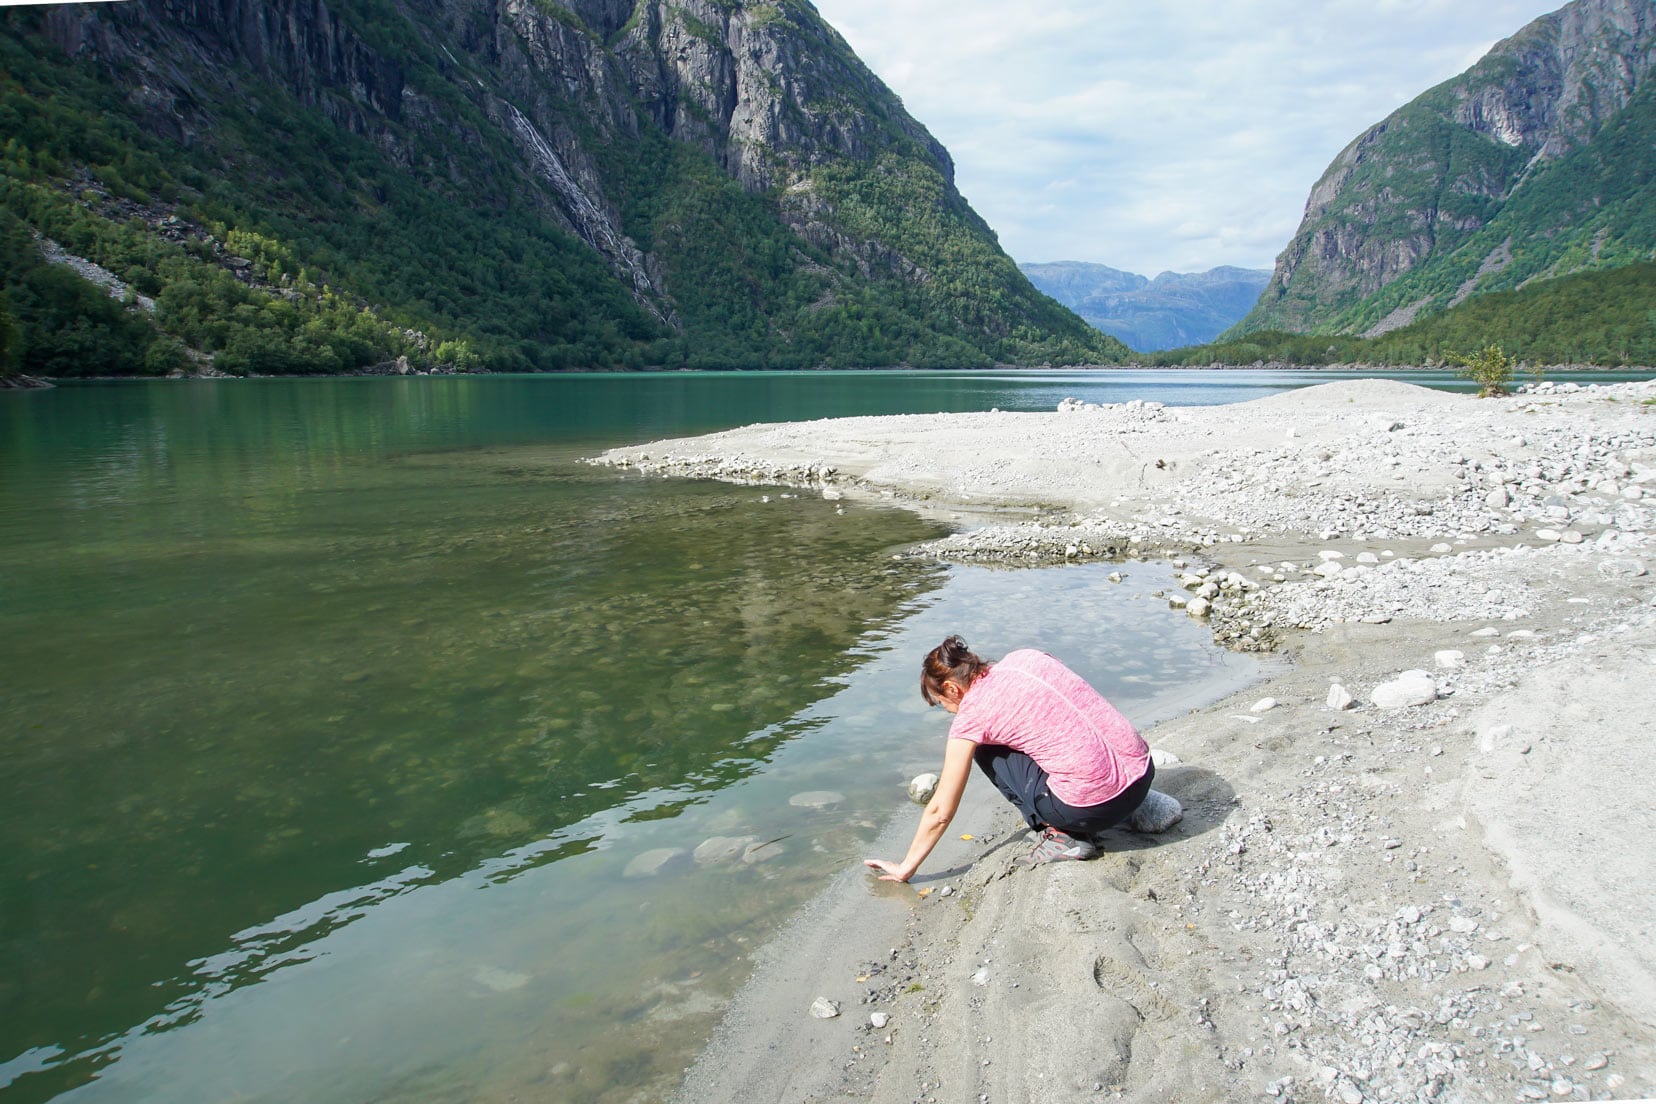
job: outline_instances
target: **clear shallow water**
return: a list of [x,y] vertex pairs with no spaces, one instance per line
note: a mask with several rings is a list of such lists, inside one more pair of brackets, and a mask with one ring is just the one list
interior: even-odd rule
[[[1166,569],[1139,564],[1118,587],[1093,567],[1011,572],[892,565],[889,550],[938,532],[909,514],[709,484],[636,480],[575,462],[606,445],[751,421],[914,410],[1049,409],[1061,398],[1227,401],[1298,383],[1269,373],[1142,373],[689,376],[275,381],[91,386],[0,397],[0,1003],[0,1100],[496,1100],[527,1092],[564,1100],[620,1100],[672,1082],[745,971],[745,953],[830,874],[861,855],[916,770],[935,766],[944,716],[925,716],[913,686],[918,655],[956,628],[989,655],[1030,643],[1066,657],[1136,716],[1165,709],[1201,677],[1235,678],[1235,662],[1146,594],[1166,582]],[[706,867],[674,854],[652,875],[625,873],[646,852],[691,848],[712,835],[776,842],[749,862]],[[825,808],[789,804],[808,789],[845,795]]]

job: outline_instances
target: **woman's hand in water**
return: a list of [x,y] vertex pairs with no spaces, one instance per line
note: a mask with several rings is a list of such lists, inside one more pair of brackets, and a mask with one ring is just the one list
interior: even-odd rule
[[864,865],[873,870],[880,871],[880,880],[903,883],[908,881],[913,872],[904,872],[900,865],[883,860],[875,859],[864,859]]

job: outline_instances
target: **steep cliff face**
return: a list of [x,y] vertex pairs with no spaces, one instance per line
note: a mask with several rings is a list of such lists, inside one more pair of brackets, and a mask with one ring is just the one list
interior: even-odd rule
[[[414,317],[439,305],[433,327],[466,333],[465,307],[453,295],[395,286],[397,258],[375,254],[395,218],[424,222],[424,267],[468,273],[468,240],[499,211],[520,222],[519,233],[491,230],[490,251],[519,254],[524,232],[571,234],[608,270],[632,307],[578,294],[591,280],[579,264],[556,311],[572,345],[654,342],[667,362],[699,352],[751,364],[849,363],[1109,360],[1123,351],[1030,287],[955,188],[950,157],[804,0],[138,0],[5,14],[0,29],[36,54],[44,41],[91,69],[160,164],[187,164],[196,182],[167,181],[172,212],[201,226],[207,198],[220,224],[253,233],[332,288],[371,300],[413,296],[426,304],[394,304]],[[518,359],[558,336],[544,318],[514,332],[469,334],[480,345],[511,345]],[[514,289],[499,275],[458,281],[504,316]],[[528,257],[545,291],[571,263]],[[102,179],[95,149],[64,168]]]
[[1647,175],[1646,156],[1622,146],[1620,134],[1630,125],[1642,131],[1656,36],[1656,10],[1648,0],[1577,0],[1500,43],[1466,73],[1427,92],[1360,136],[1340,153],[1311,191],[1300,228],[1278,260],[1270,285],[1239,328],[1382,333],[1479,292],[1515,286],[1526,279],[1641,259],[1656,242],[1656,226],[1645,226],[1651,195],[1626,188],[1626,178],[1580,192],[1582,166]]

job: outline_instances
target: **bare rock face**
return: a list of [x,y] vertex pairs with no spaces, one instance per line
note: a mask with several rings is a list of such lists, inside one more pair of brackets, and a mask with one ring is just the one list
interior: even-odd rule
[[458,149],[489,158],[505,137],[527,186],[510,201],[536,206],[603,256],[639,304],[670,325],[675,313],[656,260],[624,235],[618,202],[619,182],[606,178],[599,146],[638,139],[642,112],[673,138],[701,145],[749,192],[783,189],[782,218],[808,241],[854,259],[864,272],[923,279],[923,271],[888,245],[846,229],[836,209],[811,188],[811,173],[840,159],[871,160],[895,146],[935,168],[953,199],[953,165],[947,153],[809,5],[796,0],[639,0],[407,0],[407,15],[426,41],[418,55],[456,83],[471,104],[429,94],[410,73],[411,58],[390,53],[326,0],[137,0],[119,5],[60,5],[48,14],[51,37],[68,54],[98,59],[138,75],[133,96],[152,105],[154,129],[177,138],[212,134],[215,103],[235,95],[233,70],[247,68],[409,166],[428,156],[407,131],[458,135],[453,162],[437,174],[463,181],[468,167]]
[[644,5],[616,50],[639,101],[669,133],[699,138],[747,188],[758,190],[795,183],[812,164],[828,153],[862,159],[887,144],[886,126],[926,148],[952,184],[952,163],[940,145],[902,110],[895,96],[861,64],[827,24],[789,3],[715,4],[709,0],[655,1]]

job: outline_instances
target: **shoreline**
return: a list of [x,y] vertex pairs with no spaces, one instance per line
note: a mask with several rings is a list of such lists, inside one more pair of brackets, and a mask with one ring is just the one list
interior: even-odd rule
[[[1245,364],[1160,365],[1131,361],[1119,364],[1037,365],[998,364],[988,368],[921,369],[900,365],[842,368],[722,368],[700,369],[660,366],[637,368],[587,368],[539,372],[501,372],[444,368],[398,370],[383,364],[355,370],[329,373],[245,374],[205,371],[149,375],[91,376],[0,376],[0,390],[48,389],[54,386],[135,382],[171,382],[379,378],[550,377],[573,375],[605,375],[638,376],[681,374],[797,374],[825,372],[855,374],[914,372],[967,373],[1022,372],[1072,372],[1105,373],[1115,371],[1227,372],[1254,371],[1321,373],[1335,372],[1404,375],[1419,373],[1458,373],[1453,367],[1415,364],[1390,366],[1359,363],[1297,364],[1277,361]],[[1611,367],[1588,364],[1543,365],[1537,370],[1520,369],[1527,376],[1538,370],[1545,377],[1593,373],[1637,375],[1656,374],[1656,367],[1625,366]]]
[[[904,941],[835,966],[844,1014],[818,1023],[807,1012],[816,994],[758,972],[727,1018],[775,1066],[814,1074],[778,1099],[964,1100],[981,1099],[1539,1100],[1624,1098],[1656,1095],[1656,814],[1641,797],[1652,790],[1656,655],[1656,383],[1546,384],[1507,400],[1480,400],[1386,380],[1334,382],[1223,408],[1131,403],[1050,414],[909,415],[763,426],[609,451],[599,461],[653,474],[803,485],[828,496],[862,495],[952,517],[962,531],[908,552],[909,557],[1027,563],[1156,556],[1185,560],[1187,589],[1168,601],[1208,620],[1221,644],[1290,658],[1261,685],[1147,729],[1150,744],[1171,757],[1157,781],[1186,805],[1186,822],[1157,838],[1118,830],[1099,860],[1026,870],[1013,861],[1029,848],[1009,811],[996,824],[1000,842],[924,898],[910,897]],[[732,1052],[717,1039],[694,1069],[718,1067]],[[920,985],[894,992],[884,956]],[[1006,525],[1007,509],[1036,516]]]

